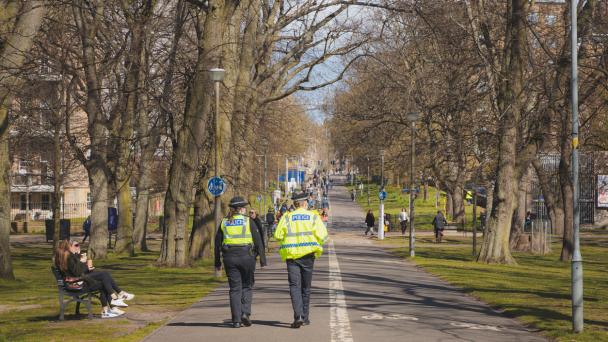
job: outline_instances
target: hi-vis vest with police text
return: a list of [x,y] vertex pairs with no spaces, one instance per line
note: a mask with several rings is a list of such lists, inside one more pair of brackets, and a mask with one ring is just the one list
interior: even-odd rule
[[244,245],[253,244],[253,240],[250,228],[249,218],[242,215],[235,215],[229,218],[225,218],[222,220],[221,227],[223,234],[223,245]]
[[279,254],[283,260],[292,259],[297,259],[313,252],[316,257],[320,257],[323,251],[323,245],[328,237],[327,230],[320,217],[317,213],[303,208],[298,208],[296,211],[285,213],[279,222],[274,234],[275,239],[281,243]]

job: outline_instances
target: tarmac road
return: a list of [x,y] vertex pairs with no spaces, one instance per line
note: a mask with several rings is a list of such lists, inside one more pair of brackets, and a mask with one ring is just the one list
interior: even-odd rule
[[311,325],[296,329],[288,327],[293,320],[285,266],[276,253],[272,253],[268,267],[257,271],[252,316],[254,326],[237,329],[231,328],[227,286],[220,287],[147,337],[145,341],[324,341],[375,341],[547,341],[540,336],[529,331],[516,321],[505,317],[485,304],[476,300],[406,261],[395,257],[364,236],[364,213],[358,205],[352,202],[345,187],[335,186],[330,192],[331,216],[329,224],[331,239],[323,256],[316,261],[311,304]]

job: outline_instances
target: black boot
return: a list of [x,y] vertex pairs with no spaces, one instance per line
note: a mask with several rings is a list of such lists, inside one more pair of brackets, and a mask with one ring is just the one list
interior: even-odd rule
[[297,317],[291,325],[291,328],[293,328],[297,329],[301,327],[304,323],[304,321],[303,317],[299,316],[300,317]]
[[246,314],[243,314],[241,318],[242,322],[244,326],[248,327],[252,325],[252,323],[250,319],[250,315]]
[[311,323],[309,319],[310,318],[305,318],[304,321],[303,325],[310,325]]

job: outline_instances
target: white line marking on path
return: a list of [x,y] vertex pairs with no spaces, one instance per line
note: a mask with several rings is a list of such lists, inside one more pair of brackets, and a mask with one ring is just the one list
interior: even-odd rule
[[385,315],[376,313],[366,315],[362,316],[363,319],[370,320],[380,320],[384,319],[395,320],[405,320],[418,321],[418,318],[411,316],[399,314],[389,314]]
[[333,241],[329,241],[328,246],[329,272],[329,288],[330,310],[330,320],[331,342],[353,342],[349,318],[346,303],[338,259],[335,251]]
[[498,327],[489,325],[474,324],[470,323],[460,322],[452,322],[451,325],[457,327],[462,328],[466,328],[476,330],[490,330],[497,331],[497,332],[501,331]]

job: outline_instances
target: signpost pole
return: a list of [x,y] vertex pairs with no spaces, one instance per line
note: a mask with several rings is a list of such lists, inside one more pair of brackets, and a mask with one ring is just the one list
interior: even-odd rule
[[[220,98],[220,83],[223,81],[225,70],[216,68],[210,70],[210,75],[215,87],[215,111],[214,115],[215,127],[215,138],[214,169],[214,173],[215,177],[219,177],[220,170],[219,166],[220,162],[220,146],[221,140],[220,133],[221,131],[219,110]],[[219,226],[221,218],[221,202],[218,195],[214,195],[214,231]]]
[[[383,241],[384,237],[384,199],[380,198],[379,210],[378,225],[378,239]],[[381,150],[381,175],[380,192],[384,192],[384,150]]]
[[572,0],[570,5],[571,23],[571,61],[572,65],[571,84],[572,128],[572,180],[574,189],[573,200],[574,204],[573,223],[573,251],[571,269],[572,303],[572,324],[574,333],[579,333],[583,331],[584,322],[583,315],[583,262],[580,250],[579,225],[580,219],[579,194],[579,153],[578,144],[579,140],[578,93],[578,45],[577,22],[578,0]]

